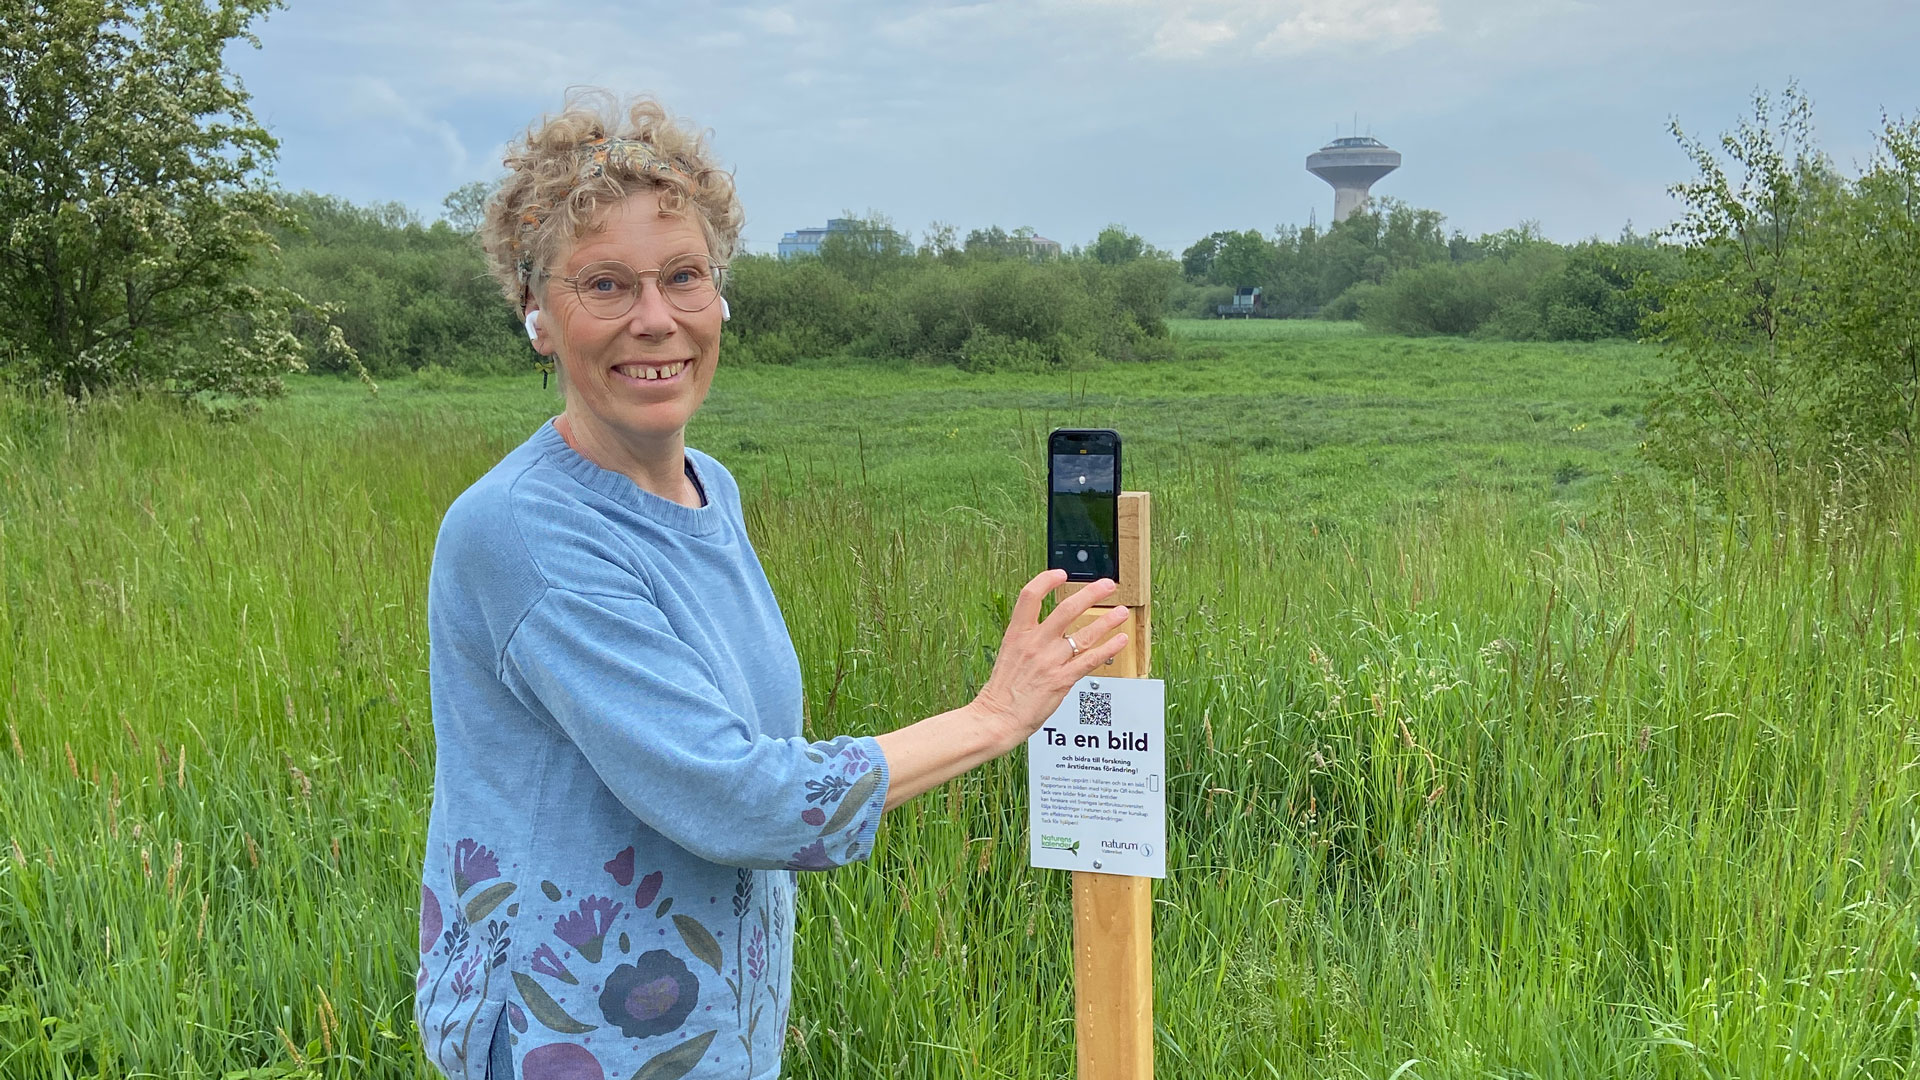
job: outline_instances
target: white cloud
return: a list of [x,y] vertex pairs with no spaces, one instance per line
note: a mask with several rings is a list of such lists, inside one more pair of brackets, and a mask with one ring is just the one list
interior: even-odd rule
[[1149,53],[1179,59],[1198,57],[1237,36],[1236,28],[1228,21],[1203,21],[1176,15],[1168,17],[1155,32]]
[[742,17],[749,23],[766,33],[781,36],[791,36],[799,33],[799,24],[791,12],[782,8],[775,8],[764,10],[749,10],[742,13]]
[[347,104],[351,112],[371,119],[370,130],[401,131],[423,139],[428,144],[437,146],[443,156],[446,174],[455,178],[467,176],[471,158],[456,130],[448,121],[430,115],[415,102],[398,93],[385,78],[362,75],[352,79]]
[[1259,41],[1255,52],[1270,55],[1296,55],[1338,46],[1359,45],[1397,46],[1441,31],[1442,23],[1438,9],[1430,0],[1307,0]]
[[921,48],[951,47],[956,35],[969,30],[994,29],[1002,31],[1016,30],[1027,21],[1022,16],[1032,10],[1027,4],[990,1],[978,3],[928,7],[904,17],[886,20],[877,27],[879,35],[897,45]]
[[[1101,19],[1136,41],[1142,54],[1169,60],[1215,59],[1256,59],[1263,56],[1298,55],[1363,46],[1390,48],[1442,32],[1450,21],[1442,18],[1442,0],[1068,0],[1069,9],[1098,11]],[[1459,9],[1485,9],[1486,4],[1455,0],[1448,6]]]

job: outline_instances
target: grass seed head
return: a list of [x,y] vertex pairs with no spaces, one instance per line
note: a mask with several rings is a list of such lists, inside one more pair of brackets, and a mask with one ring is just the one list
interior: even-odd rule
[[291,1056],[296,1065],[304,1069],[308,1065],[299,1050],[287,1034],[283,1027],[276,1025],[274,1029]]
[[24,761],[24,752],[17,729],[13,721],[9,720],[8,725],[12,749],[17,759]]
[[321,988],[319,1013],[322,1043],[327,1056],[331,1057],[334,1053],[333,1044],[334,1034],[338,1027],[338,1021],[332,1005],[324,989]]

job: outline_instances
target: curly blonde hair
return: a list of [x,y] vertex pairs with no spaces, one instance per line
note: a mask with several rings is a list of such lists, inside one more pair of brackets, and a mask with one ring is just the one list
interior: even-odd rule
[[[705,236],[711,257],[721,264],[731,260],[744,221],[731,174],[714,163],[704,134],[678,125],[652,96],[638,96],[623,103],[607,90],[592,88],[570,91],[562,110],[535,123],[509,148],[504,161],[508,174],[489,199],[480,233],[490,270],[515,310],[524,311],[546,269],[578,239],[596,228],[601,211],[638,190],[658,191],[662,210],[677,214],[690,206]],[[608,144],[640,144],[636,153],[606,153]]]

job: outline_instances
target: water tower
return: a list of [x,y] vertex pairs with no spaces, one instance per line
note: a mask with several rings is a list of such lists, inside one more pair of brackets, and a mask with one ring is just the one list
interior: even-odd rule
[[1339,137],[1307,158],[1306,169],[1333,186],[1335,193],[1334,222],[1342,221],[1366,203],[1371,185],[1401,165],[1401,154],[1371,136]]

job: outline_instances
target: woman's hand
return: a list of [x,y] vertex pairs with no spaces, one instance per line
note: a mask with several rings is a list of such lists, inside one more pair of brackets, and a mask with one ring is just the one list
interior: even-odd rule
[[972,706],[995,728],[1007,751],[1025,741],[1053,713],[1075,682],[1099,668],[1126,647],[1127,635],[1114,632],[1129,615],[1125,607],[1112,607],[1092,623],[1074,632],[1074,645],[1066,641],[1071,625],[1097,602],[1115,593],[1117,583],[1103,577],[1060,602],[1043,621],[1039,617],[1042,599],[1068,581],[1066,571],[1054,569],[1037,575],[1021,590],[988,681],[977,696]]

